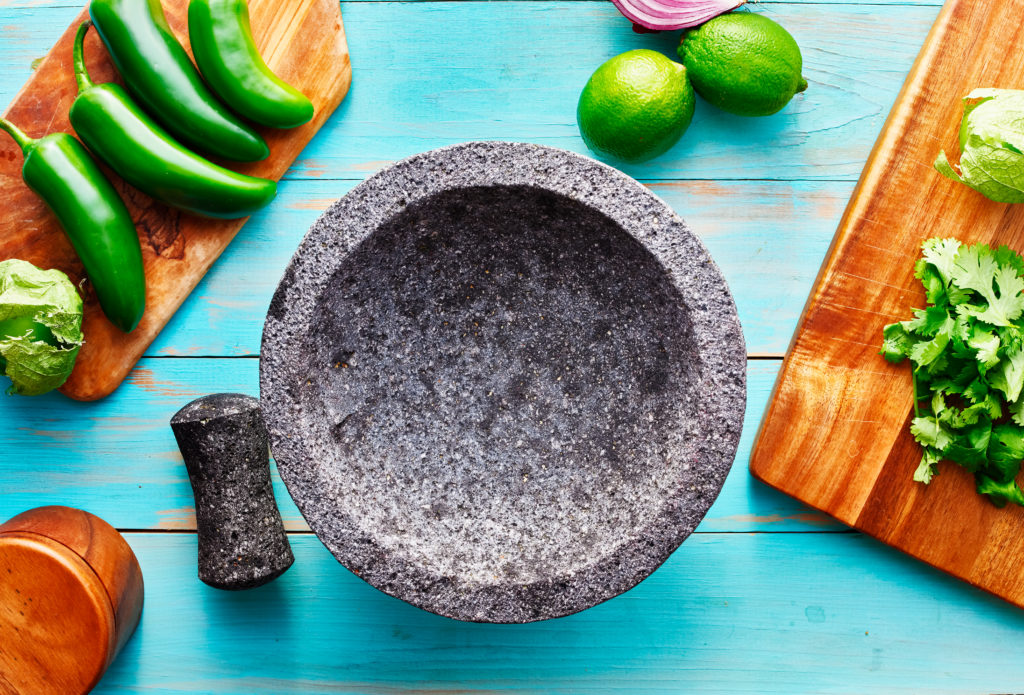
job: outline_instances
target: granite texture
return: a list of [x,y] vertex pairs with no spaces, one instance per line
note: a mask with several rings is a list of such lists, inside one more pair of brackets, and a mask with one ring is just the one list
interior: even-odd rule
[[270,477],[268,439],[258,399],[241,394],[224,393],[206,396],[190,402],[172,417],[171,426],[185,462],[195,499],[198,536],[198,575],[209,586],[230,590],[248,589],[268,583],[288,570],[294,559],[274,496]]
[[264,330],[261,359],[261,398],[280,475],[311,527],[341,563],[375,587],[427,610],[466,621],[523,622],[567,615],[618,595],[651,574],[694,529],[716,497],[736,454],[745,404],[745,346],[732,297],[704,246],[671,209],[640,184],[606,165],[566,151],[515,143],[470,143],[428,152],[397,163],[352,190],[315,223],[295,254],[272,300]]

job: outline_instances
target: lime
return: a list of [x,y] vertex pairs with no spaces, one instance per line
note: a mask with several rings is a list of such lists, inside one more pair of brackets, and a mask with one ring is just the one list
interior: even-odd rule
[[577,111],[577,119],[581,134],[588,147],[601,155],[630,162],[645,161],[666,152],[679,140],[691,122],[694,111],[695,97],[684,66],[655,51],[640,49],[626,52],[608,60],[593,73],[580,95]]
[[782,26],[765,16],[746,12],[737,12],[721,15],[696,28],[685,32],[677,51],[687,69],[696,92],[713,105],[732,113],[745,116],[767,116],[781,110],[795,94],[807,89],[807,82],[802,76],[802,57],[796,41]]

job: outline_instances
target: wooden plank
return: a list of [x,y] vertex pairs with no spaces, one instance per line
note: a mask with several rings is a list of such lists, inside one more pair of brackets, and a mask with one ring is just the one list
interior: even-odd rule
[[852,694],[866,693],[951,695],[1016,692],[1024,681],[1024,662],[1018,657],[1024,614],[859,534],[698,534],[690,537],[660,570],[627,594],[568,618],[518,626],[461,623],[432,615],[379,593],[340,566],[313,536],[291,536],[297,562],[271,585],[244,592],[221,592],[201,584],[195,577],[196,538],[190,534],[130,534],[128,538],[143,566],[147,595],[141,626],[95,694],[134,692],[270,695],[336,693],[375,695],[465,693],[635,695],[682,693],[735,695]]
[[849,204],[787,360],[750,465],[758,478],[896,547],[1024,607],[1024,570],[1016,558],[1024,551],[1024,508],[997,509],[974,491],[972,476],[959,466],[942,466],[943,475],[926,487],[911,480],[922,452],[907,429],[913,399],[908,367],[889,365],[877,355],[882,325],[907,317],[910,307],[924,307],[924,295],[912,272],[921,241],[929,237],[956,237],[964,241],[1024,247],[1024,209],[996,203],[939,175],[930,165],[941,147],[954,148],[962,109],[959,97],[980,86],[1022,87],[1024,35],[1018,22],[1024,1],[950,0],[934,26]]
[[[796,327],[800,312],[853,186],[851,182],[694,182],[654,183],[650,187],[684,217],[703,240],[721,268],[736,299],[749,350],[756,355],[782,355]],[[255,215],[151,346],[148,355],[177,356],[258,355],[263,322],[272,293],[297,244],[321,211],[355,184],[349,181],[284,181],[275,204]]]
[[[526,140],[586,153],[574,120],[578,95],[592,71],[607,58],[633,48],[652,48],[673,56],[679,38],[675,33],[636,35],[611,4],[544,2],[476,3],[353,3],[345,6],[353,55],[384,54],[388,59],[366,66],[352,99],[297,163],[293,176],[341,176],[340,172],[376,170],[379,161],[398,159],[423,150],[470,139]],[[772,5],[770,14],[792,32],[803,49],[810,88],[776,117],[757,119],[732,116],[699,102],[693,124],[683,140],[667,154],[646,164],[622,167],[629,174],[640,178],[731,179],[855,179],[937,9],[933,7],[829,5]],[[441,27],[428,41],[422,41],[424,27]],[[343,150],[320,145],[327,141],[347,143]],[[383,36],[375,27],[389,27]]]
[[[0,10],[11,9],[27,9],[47,7],[73,6],[78,8],[78,5],[71,5],[65,0],[0,0]],[[856,4],[857,0],[748,0],[755,10],[767,5],[788,4]],[[872,0],[866,4],[879,5],[902,5],[941,6],[943,0]],[[343,0],[342,5],[354,2],[378,2],[382,0]],[[445,0],[464,2],[493,2],[497,0]],[[400,0],[404,2],[417,3],[437,0]],[[565,0],[576,2],[595,2],[595,0]],[[524,0],[503,0],[508,1],[521,2]]]
[[[73,373],[61,390],[73,398],[86,401],[101,398],[115,389],[246,220],[211,220],[174,211],[135,191],[113,177],[139,230],[146,275],[146,311],[137,328],[127,335],[104,318],[92,289],[85,284],[84,344]],[[277,180],[342,100],[352,77],[340,14],[334,0],[292,0],[286,4],[270,0],[251,0],[250,9],[254,34],[267,64],[308,96],[317,110],[311,122],[290,130],[260,129],[272,151],[265,161],[233,167],[245,173]],[[18,257],[44,267],[64,270],[77,285],[84,277],[82,266],[55,217],[21,179],[22,158],[12,138],[0,139],[0,230],[0,258]],[[66,114],[77,93],[74,76],[69,67],[74,33],[89,12],[82,10],[48,53],[6,111],[5,116],[35,138],[55,131],[72,131]],[[94,31],[86,40],[84,57],[96,82],[109,82],[117,77],[109,55]],[[187,1],[164,2],[167,21],[185,43]]]
[[[28,9],[46,7],[74,6],[79,7],[66,0],[0,0],[0,10],[9,9]],[[752,7],[746,9],[756,10],[766,5],[791,4],[857,4],[858,0],[746,0]],[[875,5],[900,5],[941,6],[943,0],[870,0],[870,3],[861,3]],[[502,1],[521,2],[525,0],[444,0],[450,2],[487,2]],[[383,0],[342,0],[341,5],[356,2],[379,2]],[[429,2],[438,0],[398,0],[402,2],[415,3]],[[603,0],[564,0],[571,2],[591,3]]]
[[[678,34],[640,35],[633,33],[610,2],[562,2],[553,0],[507,2],[342,2],[350,50],[358,61],[356,85],[335,116],[314,139],[287,177],[361,179],[389,162],[435,147],[473,139],[526,140],[586,153],[575,124],[576,99],[589,74],[606,58],[632,48],[649,47],[673,55]],[[650,163],[625,168],[632,175],[647,179],[856,179],[915,54],[937,12],[936,7],[868,4],[782,4],[765,5],[763,11],[790,29],[802,47],[811,88],[778,115],[762,119],[736,118],[700,102],[691,130],[675,149]],[[72,9],[39,5],[29,10],[3,9],[4,50],[0,52],[0,103],[6,103],[30,72],[31,61],[47,52],[58,31],[75,16]]]
[[[189,400],[208,393],[226,391],[258,394],[257,359],[143,359],[122,388],[103,401],[88,404],[74,403],[55,394],[32,398],[0,398],[0,422],[5,424],[0,439],[4,455],[0,460],[0,520],[40,504],[62,504],[87,509],[122,529],[194,530],[195,526],[191,489],[168,423],[174,412]],[[747,421],[733,473],[700,529],[709,531],[816,530],[841,528],[822,514],[811,512],[803,505],[760,484],[752,483],[742,463],[746,458],[778,367],[778,361],[751,361],[749,366]],[[275,491],[287,525],[291,529],[307,528],[275,474]]]

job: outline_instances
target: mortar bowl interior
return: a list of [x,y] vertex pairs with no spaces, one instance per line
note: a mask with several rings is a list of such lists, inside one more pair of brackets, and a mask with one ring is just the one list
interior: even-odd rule
[[413,157],[371,178],[336,204],[310,231],[285,274],[268,313],[261,363],[261,397],[280,474],[310,526],[343,564],[377,588],[425,609],[465,621],[522,622],[567,615],[619,594],[648,576],[691,532],[716,497],[734,456],[744,407],[745,352],[734,305],[723,280],[700,242],[666,205],[636,183],[606,166],[561,150],[505,143],[471,143]]

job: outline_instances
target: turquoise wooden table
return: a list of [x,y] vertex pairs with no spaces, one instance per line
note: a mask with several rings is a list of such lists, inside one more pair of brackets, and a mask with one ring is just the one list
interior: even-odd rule
[[[388,162],[434,147],[474,139],[524,140],[585,152],[574,118],[577,95],[592,70],[607,58],[630,48],[651,47],[672,54],[676,35],[635,35],[609,2],[586,0],[417,1],[389,2],[355,0],[341,3],[354,67],[353,87],[342,106],[286,175],[278,200],[251,220],[115,395],[94,404],[74,403],[56,394],[35,398],[0,398],[0,519],[40,504],[68,504],[94,512],[124,531],[145,572],[146,602],[141,627],[96,691],[102,693],[360,694],[434,693],[991,693],[1024,691],[1024,612],[941,574],[756,483],[746,470],[750,449],[784,350],[858,174],[938,8],[939,0],[762,1],[755,8],[789,28],[803,49],[810,89],[776,117],[754,120],[728,116],[702,103],[683,142],[652,163],[625,169],[669,202],[701,236],[732,286],[749,349],[749,400],[743,441],[724,491],[701,526],[654,576],[617,599],[567,618],[523,626],[463,624],[423,612],[374,590],[341,567],[307,529],[280,483],[277,488],[297,563],[280,580],[252,592],[222,593],[198,582],[191,490],[167,420],[187,400],[217,390],[257,394],[257,359],[263,315],[280,274],[306,229],[327,205]],[[67,0],[0,0],[0,105],[8,102],[81,6]]]

